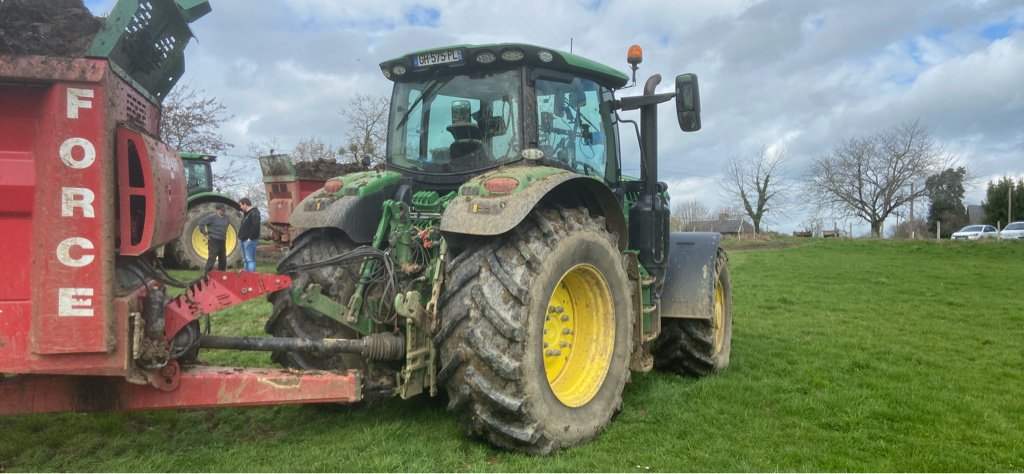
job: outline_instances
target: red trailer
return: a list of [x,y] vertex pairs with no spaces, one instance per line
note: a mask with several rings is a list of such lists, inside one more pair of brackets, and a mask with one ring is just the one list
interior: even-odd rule
[[[194,366],[199,347],[254,348],[242,338],[205,338],[199,333],[198,317],[288,287],[288,276],[216,272],[190,284],[179,297],[169,297],[163,285],[176,282],[155,266],[153,250],[179,236],[187,200],[182,164],[174,150],[159,141],[160,101],[183,71],[182,51],[191,35],[187,25],[210,11],[208,3],[198,0],[121,0],[105,21],[86,58],[37,55],[0,55],[0,217],[6,234],[0,242],[0,267],[8,274],[0,283],[0,414],[53,411],[81,411],[354,401],[361,398],[359,372],[305,372]],[[279,340],[278,346],[294,347],[303,341]]]
[[295,230],[290,227],[289,220],[292,212],[299,203],[309,195],[323,187],[325,180],[320,179],[300,178],[293,163],[288,155],[268,155],[259,158],[268,201],[268,215],[264,222],[272,230],[272,240],[280,246],[285,247],[289,246]]
[[272,230],[272,239],[279,247],[288,247],[299,230],[291,226],[289,221],[292,213],[298,204],[309,195],[322,188],[328,179],[365,169],[362,165],[351,163],[345,164],[322,160],[301,162],[296,165],[291,156],[284,154],[273,154],[259,157],[268,201],[268,218],[263,222]]

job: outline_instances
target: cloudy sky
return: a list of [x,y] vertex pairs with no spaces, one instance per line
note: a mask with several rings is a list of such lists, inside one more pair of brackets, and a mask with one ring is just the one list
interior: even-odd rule
[[[187,71],[182,81],[222,100],[234,116],[222,133],[236,147],[227,158],[248,155],[248,143],[275,139],[285,151],[309,135],[336,145],[343,144],[347,126],[339,112],[357,92],[389,96],[391,84],[379,73],[378,62],[415,50],[460,43],[526,42],[577,53],[627,72],[625,53],[630,44],[641,44],[645,54],[638,81],[660,72],[666,92],[678,73],[693,72],[700,77],[704,129],[695,133],[679,133],[671,107],[661,107],[660,134],[661,179],[669,183],[673,200],[697,198],[711,208],[721,207],[722,165],[729,158],[756,153],[762,144],[787,147],[791,160],[787,175],[800,178],[809,161],[846,138],[876,133],[905,120],[916,119],[976,177],[967,197],[968,204],[981,203],[986,181],[1001,176],[1024,176],[1024,3],[1019,0],[860,0],[854,1],[766,0],[645,1],[641,0],[488,0],[376,0],[210,0],[214,11],[191,26],[198,39],[187,48]],[[795,229],[807,215],[794,211],[773,221],[771,227],[786,232]],[[624,141],[625,169],[637,170],[636,142]],[[106,15],[114,0],[85,0],[95,14]],[[619,95],[640,94],[639,86]]]

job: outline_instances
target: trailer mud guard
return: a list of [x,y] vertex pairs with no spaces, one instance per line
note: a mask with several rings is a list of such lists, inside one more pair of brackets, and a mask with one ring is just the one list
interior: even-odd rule
[[714,267],[721,237],[720,233],[706,232],[674,232],[670,234],[668,265],[666,269],[665,283],[661,293],[661,316],[667,318],[710,319],[713,313],[714,283]]

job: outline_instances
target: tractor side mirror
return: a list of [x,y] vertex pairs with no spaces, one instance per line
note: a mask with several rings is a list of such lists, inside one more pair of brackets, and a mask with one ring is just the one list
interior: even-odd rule
[[676,98],[677,116],[680,128],[685,132],[693,132],[701,129],[700,106],[698,79],[696,75],[691,73],[677,75],[676,82]]

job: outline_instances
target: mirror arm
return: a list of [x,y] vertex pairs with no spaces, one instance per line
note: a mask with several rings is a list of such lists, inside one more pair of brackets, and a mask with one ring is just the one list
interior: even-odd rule
[[635,110],[647,105],[654,105],[672,100],[676,95],[675,91],[661,94],[625,97],[614,101],[612,105],[615,110],[621,110],[626,111],[631,110]]

